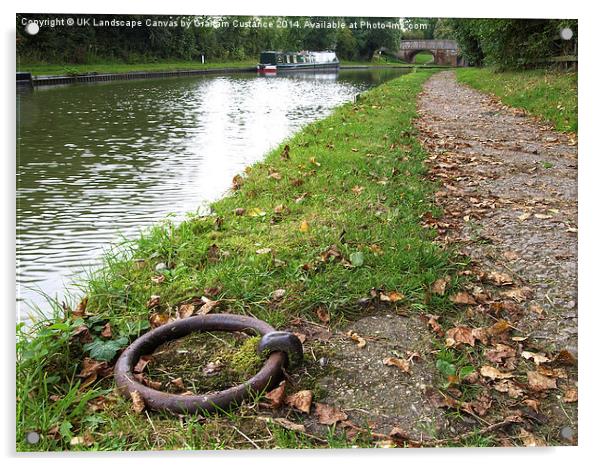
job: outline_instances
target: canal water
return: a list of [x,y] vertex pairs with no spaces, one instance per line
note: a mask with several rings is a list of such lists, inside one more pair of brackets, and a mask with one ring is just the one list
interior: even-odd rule
[[342,70],[337,74],[302,74],[262,77],[251,74],[156,79],[45,87],[17,92],[17,319],[26,319],[33,309],[48,309],[47,297],[64,300],[66,288],[77,294],[74,284],[81,280],[82,273],[98,264],[103,251],[123,238],[133,238],[142,230],[168,216],[178,221],[188,212],[206,212],[208,204],[224,195],[231,185],[232,178],[303,126],[330,113],[335,106],[351,100],[356,94],[406,72],[401,69],[375,70]]

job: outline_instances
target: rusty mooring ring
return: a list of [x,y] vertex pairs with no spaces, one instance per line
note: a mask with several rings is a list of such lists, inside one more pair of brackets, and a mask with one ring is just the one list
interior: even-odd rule
[[[189,317],[157,328],[143,335],[124,350],[114,367],[114,377],[118,390],[127,397],[131,399],[131,393],[136,391],[141,395],[147,408],[155,410],[165,410],[174,413],[197,413],[201,411],[213,412],[219,409],[224,409],[241,402],[250,395],[274,387],[283,377],[282,367],[287,363],[287,355],[282,346],[282,338],[277,339],[281,344],[275,347],[258,373],[244,383],[216,393],[204,395],[185,395],[171,394],[153,389],[134,380],[133,369],[141,356],[152,353],[158,346],[169,341],[183,337],[195,331],[205,332],[212,331],[237,331],[254,330],[263,336],[276,332],[269,324],[260,320],[244,316],[225,314],[212,314],[210,315]],[[291,344],[289,350],[290,356],[298,360],[298,352],[302,350],[301,342],[293,334],[289,334]],[[263,345],[263,349],[271,350],[269,346]]]

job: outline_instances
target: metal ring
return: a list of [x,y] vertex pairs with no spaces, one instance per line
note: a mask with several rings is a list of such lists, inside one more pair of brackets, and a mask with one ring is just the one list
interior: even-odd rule
[[126,397],[131,398],[131,393],[135,391],[141,395],[147,408],[155,410],[165,410],[174,413],[197,413],[202,411],[213,412],[241,402],[251,395],[273,387],[280,381],[283,375],[282,368],[287,362],[287,354],[281,350],[270,354],[263,366],[255,376],[241,384],[213,394],[203,395],[186,395],[170,394],[147,387],[134,379],[133,369],[141,356],[152,353],[157,347],[166,342],[183,337],[193,332],[226,331],[233,332],[238,331],[255,330],[262,336],[275,331],[271,326],[260,320],[244,316],[225,314],[212,314],[210,315],[189,317],[157,328],[141,336],[122,352],[114,368],[114,376],[117,388]]

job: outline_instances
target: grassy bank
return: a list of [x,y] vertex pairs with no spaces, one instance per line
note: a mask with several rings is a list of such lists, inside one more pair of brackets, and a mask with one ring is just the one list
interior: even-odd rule
[[[366,312],[358,300],[370,299],[373,287],[386,296],[395,296],[392,313],[398,305],[408,312],[424,310],[428,303],[429,313],[443,313],[451,305],[445,297],[429,295],[429,287],[437,278],[451,273],[450,257],[431,241],[435,233],[420,226],[420,216],[434,207],[429,203],[435,187],[424,179],[423,153],[411,122],[416,115],[416,97],[431,71],[411,73],[364,93],[358,103],[347,103],[319,122],[312,123],[236,178],[232,193],[212,205],[212,215],[201,217],[193,214],[178,226],[166,220],[132,242],[124,243],[105,258],[105,266],[83,285],[88,298],[73,310],[56,307],[56,318],[37,323],[29,334],[18,328],[17,363],[17,450],[117,450],[254,448],[241,432],[262,448],[345,447],[352,442],[334,431],[321,440],[271,424],[267,431],[265,421],[257,417],[257,404],[250,403],[228,414],[200,419],[196,416],[175,417],[156,413],[136,414],[129,403],[114,393],[110,367],[120,349],[152,326],[176,317],[191,304],[198,313],[202,295],[217,303],[214,311],[257,316],[280,329],[289,328],[297,318],[318,322],[326,311],[334,328]],[[296,373],[298,387],[312,388],[311,368],[318,366],[308,353],[307,371]],[[108,367],[89,375],[82,363],[85,356],[107,361]],[[28,445],[23,438],[28,431],[37,431],[43,436],[37,445]],[[303,422],[303,415],[291,413],[289,421]],[[320,356],[319,346],[307,352]],[[369,442],[357,439],[355,443],[368,446]]]
[[557,72],[542,70],[516,71],[499,72],[486,68],[463,68],[457,70],[458,80],[478,89],[498,96],[504,104],[522,109],[553,124],[557,130],[567,132],[576,132],[578,127],[577,120],[577,72]]
[[31,72],[34,76],[47,75],[62,75],[96,73],[119,73],[153,71],[169,71],[210,69],[221,68],[246,68],[255,66],[257,64],[256,60],[248,60],[246,61],[235,61],[202,63],[198,61],[191,61],[140,63],[121,63],[117,62],[109,63],[83,64],[79,65],[71,64],[29,63],[17,63],[17,71],[24,71]]
[[[194,70],[225,68],[246,68],[253,67],[257,64],[257,60],[247,60],[243,61],[213,62],[203,64],[198,61],[192,61],[141,63],[107,63],[85,64],[78,65],[72,64],[26,63],[17,63],[17,71],[22,71],[31,72],[34,76],[51,75],[68,75],[92,73],[104,74],[105,73],[121,73],[136,72]],[[341,66],[406,66],[410,67],[415,65],[407,64],[400,62],[392,62],[350,61],[342,60]]]

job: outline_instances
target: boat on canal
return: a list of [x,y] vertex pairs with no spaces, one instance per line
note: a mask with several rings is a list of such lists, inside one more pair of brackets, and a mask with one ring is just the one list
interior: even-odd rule
[[335,52],[329,51],[307,51],[293,52],[265,51],[260,53],[260,59],[257,68],[258,73],[263,74],[272,74],[277,72],[286,71],[327,70],[337,70],[340,63]]

